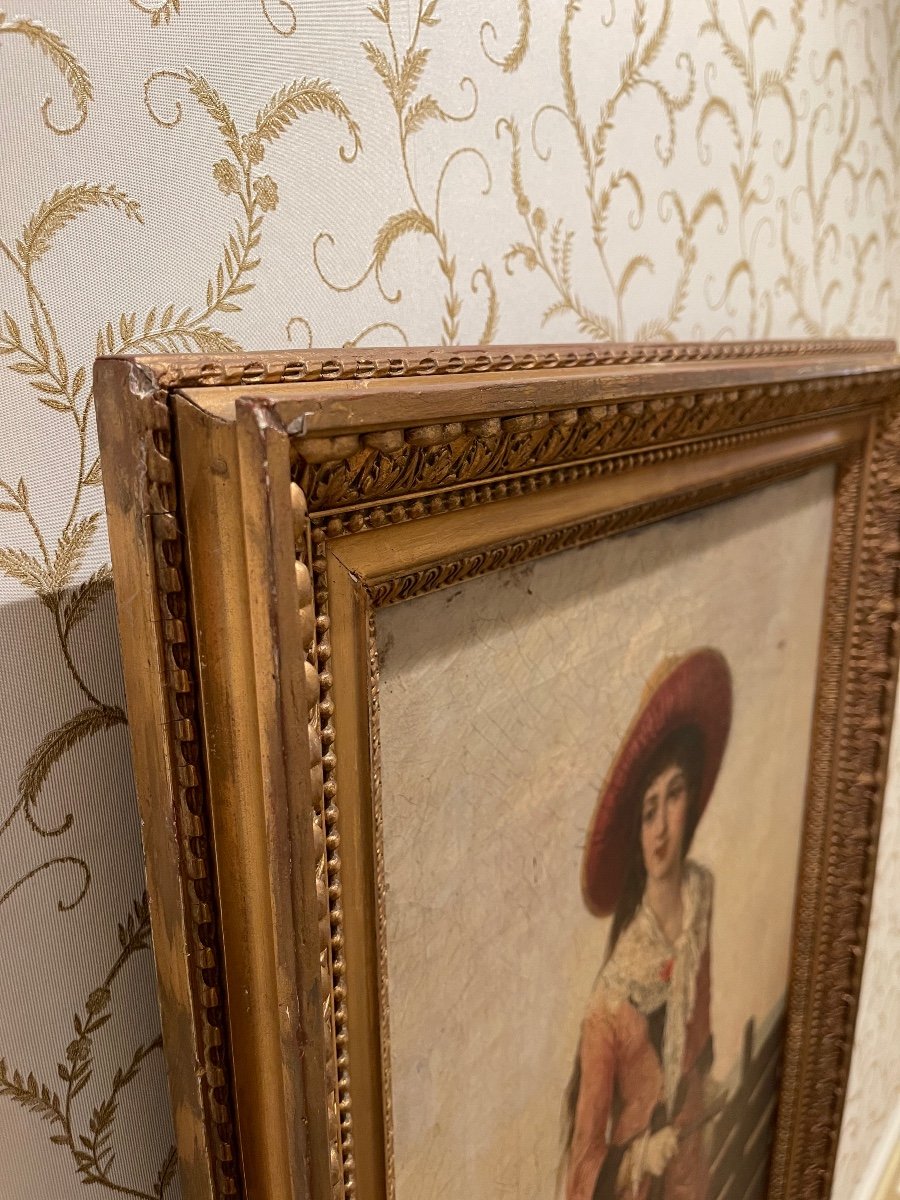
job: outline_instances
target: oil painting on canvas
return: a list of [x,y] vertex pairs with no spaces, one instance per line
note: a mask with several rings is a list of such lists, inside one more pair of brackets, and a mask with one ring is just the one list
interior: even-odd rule
[[833,501],[834,473],[825,469],[730,501],[377,613],[382,761],[380,828],[387,886],[382,917],[387,980],[383,1032],[391,1185],[396,1200],[753,1200],[763,1194],[775,1106]]
[[588,1003],[567,1100],[567,1200],[645,1193],[668,1183],[679,1197],[706,1197],[710,1172],[703,1136],[720,1109],[710,1073],[714,1056],[710,1025],[710,930],[713,906],[713,875],[688,856],[694,832],[712,795],[731,722],[731,673],[722,654],[703,648],[662,666],[605,782],[585,846],[582,887],[585,904],[594,915],[612,917],[606,961]]

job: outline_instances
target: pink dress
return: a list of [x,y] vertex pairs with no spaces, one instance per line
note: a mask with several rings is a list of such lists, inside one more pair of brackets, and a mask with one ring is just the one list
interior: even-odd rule
[[[688,860],[683,871],[684,926],[674,945],[666,939],[651,911],[644,905],[621,935],[613,953],[598,977],[582,1025],[579,1052],[580,1077],[566,1177],[565,1200],[707,1200],[709,1169],[704,1147],[705,1082],[711,1068],[709,931],[712,902],[712,874]],[[648,1173],[644,1159],[651,1134],[670,1124],[679,1132],[679,1146],[660,1178]]]

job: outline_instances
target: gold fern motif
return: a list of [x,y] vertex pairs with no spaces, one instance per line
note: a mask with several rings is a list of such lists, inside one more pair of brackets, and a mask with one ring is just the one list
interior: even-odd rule
[[[775,287],[792,303],[792,322],[810,337],[846,336],[857,324],[869,264],[891,250],[891,224],[886,223],[884,239],[874,227],[861,237],[844,226],[855,218],[867,187],[873,182],[869,174],[869,146],[860,136],[862,93],[852,83],[839,38],[818,72],[813,63],[813,78],[818,99],[808,120],[804,160],[804,178],[790,202],[783,196],[778,202],[783,269]],[[812,232],[812,246],[809,256],[796,249],[797,227],[806,225]]]
[[341,160],[352,163],[361,146],[360,130],[337,90],[328,82],[318,78],[297,80],[283,87],[258,111],[253,129],[241,134],[225,101],[206,79],[187,68],[181,72],[159,71],[145,80],[145,102],[150,116],[159,125],[169,129],[179,124],[184,112],[180,101],[175,101],[173,117],[163,116],[154,102],[153,90],[163,79],[183,84],[216,126],[228,155],[215,163],[211,171],[220,191],[237,202],[239,215],[223,247],[220,261],[205,285],[205,303],[198,308],[191,306],[178,310],[173,303],[162,310],[153,307],[140,322],[135,313],[121,315],[117,328],[111,323],[97,335],[97,354],[156,350],[172,352],[191,350],[213,353],[234,351],[238,345],[211,322],[220,315],[240,311],[239,298],[253,289],[252,275],[260,264],[259,251],[265,214],[275,210],[279,201],[278,185],[272,176],[259,171],[267,146],[273,143],[303,116],[319,113],[336,118],[344,125],[351,143],[340,147]]
[[[554,113],[565,120],[581,158],[588,207],[587,220],[602,282],[612,307],[604,309],[584,299],[573,276],[573,254],[577,232],[560,217],[553,219],[543,206],[533,204],[525,188],[520,125],[513,117],[498,120],[495,133],[510,140],[510,179],[516,209],[525,226],[526,239],[512,243],[504,257],[509,274],[518,265],[545,276],[558,296],[543,312],[542,325],[558,317],[570,316],[581,334],[597,341],[636,339],[671,340],[685,307],[695,256],[695,238],[700,221],[713,210],[724,220],[724,208],[718,190],[709,190],[690,208],[675,191],[664,191],[658,199],[661,220],[678,222],[676,247],[682,266],[666,311],[646,317],[632,334],[626,319],[626,298],[633,281],[642,272],[655,272],[654,258],[644,252],[630,255],[620,267],[614,264],[610,235],[612,220],[621,221],[621,203],[627,203],[626,220],[634,232],[643,225],[646,200],[638,175],[629,166],[609,164],[610,136],[619,121],[620,106],[640,89],[648,89],[659,104],[665,123],[665,134],[655,136],[655,152],[662,165],[667,166],[675,152],[678,117],[692,101],[695,84],[693,59],[683,52],[675,60],[686,76],[682,92],[674,93],[652,69],[669,37],[672,15],[672,0],[665,0],[658,19],[651,22],[645,0],[633,0],[631,47],[619,61],[618,82],[599,107],[592,131],[582,109],[573,58],[574,27],[581,8],[579,0],[567,0],[557,48],[563,104],[545,103],[532,120],[532,144],[545,162],[550,153],[538,151],[536,129],[544,114]],[[613,6],[604,25],[611,26],[617,15]]]
[[[290,37],[297,31],[298,19],[295,6],[288,0],[260,0],[260,7],[265,19],[274,32],[283,37]],[[151,28],[157,28],[169,24],[173,18],[181,13],[181,0],[159,0],[158,4],[146,3],[141,0],[128,0],[129,4],[144,15],[149,16]]]
[[52,132],[62,135],[72,134],[81,129],[87,118],[89,105],[94,100],[91,79],[70,48],[59,35],[47,29],[39,22],[29,18],[8,18],[5,13],[0,12],[0,35],[20,36],[47,57],[63,77],[69,88],[77,113],[75,121],[67,125],[57,125],[51,118],[50,111],[54,103],[52,97],[46,97],[41,106],[41,112],[44,123]]
[[482,48],[486,57],[493,63],[507,73],[512,73],[518,70],[524,60],[528,48],[531,29],[531,15],[530,0],[518,0],[518,35],[516,41],[503,58],[499,59],[490,51],[485,43],[488,37],[495,42],[499,41],[497,31],[492,22],[486,20],[482,24],[480,33]]
[[[771,337],[774,298],[770,289],[759,286],[757,262],[761,240],[767,232],[771,238],[771,218],[765,214],[773,181],[762,182],[759,161],[766,112],[776,105],[782,109],[788,128],[775,142],[774,157],[777,168],[785,171],[793,163],[798,137],[797,107],[791,88],[797,72],[803,29],[803,0],[792,0],[787,16],[787,28],[778,43],[779,51],[776,63],[760,64],[760,36],[776,28],[776,19],[769,8],[760,6],[745,23],[743,42],[730,31],[723,18],[717,0],[708,0],[708,17],[700,27],[701,37],[716,37],[723,58],[737,80],[744,103],[742,107],[722,85],[728,75],[707,74],[707,96],[697,124],[697,146],[701,163],[707,168],[713,163],[712,151],[706,139],[714,125],[723,126],[732,149],[728,168],[736,192],[740,258],[731,266],[720,299],[712,303],[713,311],[724,307],[731,317],[736,313],[734,297],[741,283],[746,288],[748,305],[747,332],[749,337]],[[719,88],[712,87],[712,80],[719,81]]]
[[150,17],[151,27],[156,28],[163,24],[169,24],[172,18],[181,12],[181,0],[162,0],[156,5],[143,3],[142,0],[129,0],[130,5],[140,12]]
[[[425,30],[439,25],[438,0],[418,0],[409,40],[403,47],[394,32],[390,0],[379,0],[367,10],[382,27],[386,44],[364,41],[362,50],[389,98],[395,115],[403,176],[410,204],[386,219],[374,237],[371,257],[364,273],[350,283],[336,283],[324,270],[321,261],[322,246],[336,244],[330,233],[320,233],[314,244],[314,262],[320,278],[333,292],[352,292],[373,276],[382,298],[389,304],[397,304],[403,296],[400,288],[390,292],[384,281],[384,271],[392,248],[402,239],[415,234],[433,241],[445,291],[440,336],[444,345],[459,342],[463,304],[458,281],[458,264],[441,217],[442,194],[450,168],[462,157],[472,156],[483,165],[486,181],[482,194],[487,195],[491,186],[491,170],[482,152],[471,146],[458,148],[444,162],[436,185],[433,203],[426,207],[411,166],[412,139],[433,122],[468,122],[477,112],[478,96],[474,82],[466,76],[461,83],[469,86],[473,97],[471,109],[459,116],[448,112],[431,92],[420,92],[432,48],[421,44]],[[470,290],[477,295],[480,280],[487,294],[487,312],[478,341],[487,342],[495,336],[498,319],[498,300],[492,272],[487,264],[482,262],[470,278]],[[405,343],[407,335],[395,323],[381,321],[368,326],[348,344],[356,345],[375,331],[396,330]]]
[[[60,427],[74,430],[76,441],[68,513],[52,536],[45,529],[28,480],[0,480],[0,514],[22,531],[18,544],[0,546],[0,572],[34,595],[48,613],[57,648],[79,701],[69,716],[40,739],[21,767],[15,799],[0,816],[0,846],[19,822],[42,842],[63,837],[76,823],[74,810],[52,817],[40,810],[49,779],[86,743],[125,725],[125,711],[99,694],[79,659],[85,643],[74,635],[110,597],[112,582],[108,564],[85,572],[101,528],[93,490],[101,483],[99,459],[89,451],[93,441],[93,400],[86,365],[71,366],[43,280],[78,223],[101,217],[143,225],[141,204],[115,184],[69,183],[57,187],[28,217],[16,238],[0,241],[0,257],[21,287],[22,302],[0,310],[0,361],[38,402],[58,437]],[[237,204],[239,215],[207,282],[204,303],[159,305],[142,316],[127,312],[107,321],[96,337],[97,353],[188,349],[215,352],[237,349],[237,344],[218,325],[219,317],[239,311],[258,267],[264,216],[275,209],[280,199],[276,179],[260,170],[267,149],[300,119],[316,113],[341,122],[349,135],[340,157],[351,162],[360,147],[360,132],[337,91],[324,79],[302,79],[286,84],[261,108],[249,130],[239,130],[225,101],[205,78],[188,69],[151,76],[146,85],[147,111],[164,127],[180,123],[182,104],[176,100],[174,116],[162,116],[153,106],[150,89],[160,77],[176,79],[212,121],[227,153],[211,169],[221,192]],[[67,1087],[59,1096],[34,1074],[10,1068],[0,1059],[0,1093],[51,1125],[51,1141],[67,1149],[79,1180],[113,1194],[164,1200],[176,1184],[176,1159],[170,1150],[152,1180],[138,1186],[114,1165],[116,1126],[122,1095],[135,1083],[146,1060],[159,1049],[159,1038],[135,1048],[89,1115],[77,1098],[94,1078],[93,1045],[111,1014],[111,984],[133,954],[149,947],[149,924],[144,901],[121,927],[122,952],[106,979],[87,999],[84,1015],[74,1017],[75,1035],[57,1072]],[[86,861],[72,854],[44,852],[40,861],[0,888],[0,911],[14,905],[38,878],[50,875],[59,883],[58,911],[69,912],[82,902],[92,882]],[[0,31],[22,34],[56,53],[55,35],[0,18]]]
[[124,1094],[137,1078],[144,1063],[161,1049],[160,1037],[135,1047],[128,1062],[117,1069],[88,1114],[83,1103],[74,1103],[96,1078],[99,1067],[94,1053],[98,1036],[111,1019],[116,987],[120,975],[135,955],[150,950],[149,912],[146,895],[136,902],[118,929],[120,951],[104,978],[87,996],[82,1011],[72,1016],[73,1035],[57,1065],[57,1077],[64,1086],[61,1093],[37,1077],[34,1071],[22,1072],[0,1057],[0,1094],[46,1123],[50,1142],[66,1151],[82,1184],[97,1186],[108,1194],[135,1197],[139,1200],[166,1200],[176,1181],[177,1160],[173,1148],[168,1151],[151,1182],[136,1187],[113,1170],[116,1157],[114,1145],[115,1123]]

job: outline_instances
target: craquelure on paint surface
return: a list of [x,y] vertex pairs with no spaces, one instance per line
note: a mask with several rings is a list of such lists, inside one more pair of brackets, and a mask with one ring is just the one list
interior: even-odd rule
[[[723,651],[734,680],[734,719],[722,769],[689,853],[713,873],[715,897],[711,936],[713,1076],[735,1087],[745,1023],[767,1030],[781,1011],[786,984],[832,502],[833,473],[825,470],[742,499],[393,608],[378,613],[386,934],[397,1200],[413,1197],[486,1198],[506,1187],[511,1195],[555,1196],[561,1154],[561,1113],[584,1010],[603,959],[610,921],[590,916],[581,897],[581,858],[597,794],[645,687],[661,659],[707,644]],[[425,702],[438,676],[445,699],[438,707]]]

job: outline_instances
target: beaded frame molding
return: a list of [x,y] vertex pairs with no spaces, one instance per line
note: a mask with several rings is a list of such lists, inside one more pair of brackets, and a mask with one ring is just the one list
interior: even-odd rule
[[393,1170],[379,789],[378,682],[373,623],[378,608],[720,501],[833,462],[836,468],[835,504],[769,1200],[824,1200],[829,1195],[859,992],[897,674],[900,576],[900,361],[891,342],[874,341],[525,347],[100,359],[95,378],[104,477],[169,1076],[185,1200],[390,1200]]

